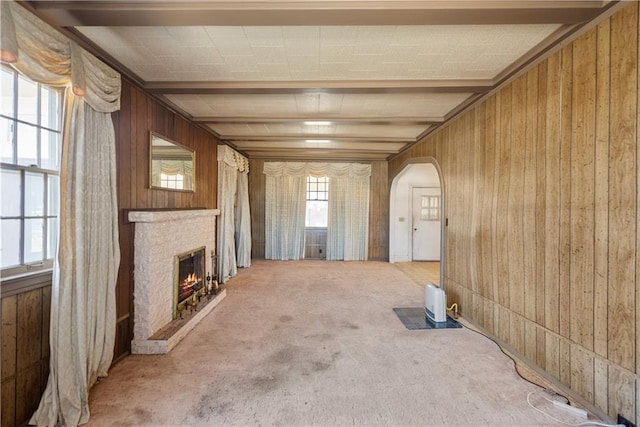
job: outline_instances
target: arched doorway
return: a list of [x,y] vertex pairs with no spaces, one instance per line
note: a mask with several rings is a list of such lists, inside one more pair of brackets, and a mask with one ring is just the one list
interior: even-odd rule
[[439,167],[435,159],[429,157],[412,159],[404,164],[399,173],[393,178],[390,193],[389,262],[440,261],[440,286],[443,287],[444,267],[444,192],[443,183]]

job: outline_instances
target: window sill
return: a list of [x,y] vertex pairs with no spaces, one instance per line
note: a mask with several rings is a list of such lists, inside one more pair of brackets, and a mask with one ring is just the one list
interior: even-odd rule
[[2,277],[1,284],[1,295],[3,298],[48,286],[52,284],[52,279],[53,269],[45,269],[47,270],[42,270],[35,273],[28,273],[20,275],[8,277]]

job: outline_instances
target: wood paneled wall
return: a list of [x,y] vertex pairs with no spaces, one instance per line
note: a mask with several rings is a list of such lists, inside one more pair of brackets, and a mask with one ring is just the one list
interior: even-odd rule
[[322,259],[326,259],[327,237],[327,228],[314,228],[305,228],[305,259],[314,259],[318,260]]
[[[371,161],[372,171],[370,192],[369,232],[369,247],[368,254],[369,260],[380,260],[387,261],[389,252],[388,234],[389,228],[389,194],[388,163],[384,161]],[[250,160],[249,187],[249,193],[251,210],[252,232],[252,257],[256,259],[264,259],[265,253],[265,199],[266,181],[263,171],[264,160]]]
[[392,178],[404,163],[415,157],[432,156],[438,160],[444,175],[447,212],[445,276],[449,302],[458,301],[464,314],[612,417],[620,414],[637,423],[640,419],[639,390],[640,352],[640,254],[639,233],[640,151],[637,131],[640,120],[638,80],[638,2],[632,2],[618,13],[537,64],[478,105],[389,163]]
[[51,298],[51,284],[43,287],[14,295],[3,297],[1,301],[2,333],[1,408],[1,427],[12,427],[26,424],[39,405],[40,397],[46,387],[49,371],[49,329]]
[[[196,208],[217,208],[217,140],[209,133],[169,110],[127,81],[123,79],[121,110],[113,114],[117,143],[118,197],[121,261],[116,291],[117,303],[117,330],[115,354],[116,359],[126,355],[130,352],[130,343],[133,336],[133,248],[134,224],[129,223],[126,217],[127,211],[131,209]],[[195,193],[149,189],[149,131],[153,131],[195,150],[196,154],[195,176]]]

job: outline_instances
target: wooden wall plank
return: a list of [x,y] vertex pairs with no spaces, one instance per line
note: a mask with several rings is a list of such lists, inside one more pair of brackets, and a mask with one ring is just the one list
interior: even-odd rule
[[593,300],[594,232],[594,154],[595,132],[595,101],[596,81],[592,78],[596,71],[596,29],[593,29],[573,43],[573,83],[571,153],[570,157],[571,165],[570,177],[571,183],[570,210],[570,296],[570,338],[591,351],[593,348]]
[[477,176],[483,176],[484,168],[484,161],[482,145],[482,139],[484,138],[486,118],[485,117],[485,105],[482,104],[474,109],[473,121],[469,123],[472,133],[470,136],[470,140],[473,156],[473,169],[467,172],[465,178],[465,182],[469,183],[468,189],[472,195],[470,208],[473,213],[469,227],[469,234],[474,238],[469,240],[470,250],[470,270],[471,289],[475,292],[483,293],[484,287],[481,280],[482,270],[482,233],[481,224],[482,216],[483,198],[486,193],[483,179],[473,179]]
[[536,325],[536,339],[537,337],[536,346],[536,356],[535,363],[545,371],[547,367],[546,362],[547,355],[546,350],[546,330],[542,327]]
[[264,259],[265,255],[265,196],[266,182],[263,170],[264,161],[260,160],[250,160],[249,188],[249,192],[251,211],[252,237],[252,257],[256,259]]
[[[572,59],[573,44],[562,48],[561,89],[560,134],[560,212],[559,219],[560,223],[559,244],[559,304],[561,308],[559,312],[559,331],[562,336],[569,336],[570,330],[571,313],[567,308],[571,306],[570,282],[571,278],[570,271],[570,253],[571,247],[570,243],[571,215],[570,205],[571,201],[571,160],[572,114],[573,66]],[[568,385],[568,381],[562,381]]]
[[594,401],[594,359],[591,352],[585,351],[580,345],[571,345],[571,371],[570,384],[571,388],[592,404]]
[[619,414],[630,420],[634,420],[636,416],[636,400],[635,396],[636,390],[636,381],[633,374],[612,364],[609,368],[609,414]]
[[547,66],[547,90],[545,150],[545,179],[546,183],[545,212],[545,241],[546,245],[544,262],[545,276],[545,326],[557,334],[560,330],[560,310],[559,306],[560,298],[560,195],[560,123],[559,119],[561,108],[561,52],[557,52],[548,58]]
[[537,349],[538,345],[537,340],[538,339],[537,330],[535,323],[531,322],[524,322],[524,332],[523,341],[524,351],[523,353],[528,360],[535,362],[537,358]]
[[510,170],[509,178],[507,228],[508,254],[509,308],[520,315],[524,315],[524,249],[523,210],[525,146],[526,126],[526,103],[527,85],[526,74],[515,80],[512,85],[512,94],[511,117],[509,121],[511,125]]
[[26,369],[22,371],[19,371],[16,377],[16,420],[22,423],[20,420],[28,420],[38,407],[40,399],[41,386],[40,375],[41,377],[40,364],[36,364],[34,369]]
[[[640,334],[640,316],[637,314],[640,309],[640,292],[638,292],[638,288],[640,280],[640,147],[638,147],[638,141],[640,138],[640,8],[636,4],[635,15],[637,28],[636,37],[636,53],[635,57],[636,61],[636,95],[636,132],[635,136],[636,142],[636,208],[635,214],[636,220],[636,245],[635,249],[636,257],[635,266],[636,286],[636,299],[635,303],[636,317],[636,350],[635,348],[636,363],[635,374],[640,374]],[[640,419],[640,380],[636,377],[636,424]]]
[[389,257],[389,189],[388,166],[387,161],[371,161],[372,173],[370,180],[370,197],[369,226],[368,259],[373,260],[388,261]]
[[[596,119],[595,162],[594,197],[594,233],[595,237],[594,250],[594,351],[601,356],[607,357],[608,349],[608,249],[608,214],[609,158],[609,134],[610,86],[609,82],[610,56],[610,20],[606,20],[597,27],[597,67],[596,71],[597,81]],[[601,405],[605,403],[606,400],[600,400]]]
[[554,334],[547,332],[545,338],[545,348],[546,352],[545,365],[545,370],[555,378],[560,380],[560,341],[559,337]]
[[2,328],[1,332],[2,338],[2,346],[1,385],[0,394],[2,427],[16,425],[16,387],[15,379],[17,367],[17,295],[6,297],[1,299]]
[[493,275],[493,264],[492,232],[493,228],[492,224],[495,214],[493,211],[493,201],[496,197],[492,197],[495,180],[495,171],[496,169],[494,144],[486,144],[485,141],[491,141],[495,140],[495,97],[493,96],[486,101],[484,111],[486,124],[484,128],[485,131],[480,142],[483,148],[482,154],[483,158],[482,162],[483,166],[482,174],[484,182],[483,187],[483,198],[480,231],[478,238],[481,242],[481,269],[480,286],[482,295],[493,301],[495,295]]
[[594,358],[594,405],[601,409],[606,413],[609,413],[608,394],[609,396],[608,381],[609,376],[608,371],[608,365],[605,359],[598,357]]
[[[497,259],[496,279],[498,283],[498,302],[507,308],[510,304],[509,271],[509,238],[507,225],[509,220],[508,205],[509,197],[497,197],[496,221],[495,226],[495,243]],[[509,180],[511,169],[510,163],[511,109],[512,86],[508,85],[499,92],[497,99],[499,103],[499,128],[496,140],[498,144],[498,158],[499,170],[497,194],[509,195]]]
[[[526,119],[524,137],[524,149],[522,217],[523,273],[523,292],[524,314],[527,319],[535,320],[537,316],[538,302],[536,287],[539,278],[537,273],[540,269],[538,264],[537,227],[537,218],[543,211],[538,211],[537,164],[538,146],[543,144],[538,143],[538,67],[534,67],[525,75],[526,81],[525,111],[523,115]],[[534,333],[532,336],[534,343],[537,339]],[[540,229],[540,235],[544,236],[544,232]],[[535,327],[530,330],[535,331]]]
[[16,369],[18,373],[39,362],[41,358],[42,344],[42,293],[41,288],[24,293],[18,294],[17,303],[17,352],[20,356],[17,360]]
[[[536,135],[532,140],[535,145],[536,169],[535,226],[536,255],[535,274],[536,324],[546,325],[545,311],[546,313],[545,296],[546,270],[544,266],[546,253],[546,231],[547,227],[546,218],[546,196],[547,192],[546,169],[546,127],[547,119],[546,115],[547,103],[547,73],[548,67],[546,59],[538,67],[538,92],[535,102],[538,106],[536,128]],[[544,341],[541,335],[538,340],[539,346],[543,348],[539,352],[538,363],[544,365]],[[533,108],[533,101],[528,97],[528,108]],[[538,327],[539,333],[543,335],[543,331]]]
[[15,375],[17,368],[16,352],[17,340],[17,296],[15,295],[1,299],[2,307],[2,355],[1,378],[3,381]]
[[609,172],[609,272],[608,327],[609,359],[622,367],[636,372],[635,320],[636,312],[635,296],[636,290],[635,264],[636,254],[636,178],[637,168],[636,161],[637,137],[636,133],[637,107],[637,2],[624,9],[629,12],[616,14],[611,18],[611,90]]
[[15,394],[16,390],[16,382],[14,377],[2,380],[0,389],[1,397],[0,401],[1,415],[1,427],[14,427],[21,424],[16,418],[16,398]]

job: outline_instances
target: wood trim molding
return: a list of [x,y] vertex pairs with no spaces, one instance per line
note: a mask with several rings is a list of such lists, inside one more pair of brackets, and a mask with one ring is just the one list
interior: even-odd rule
[[38,273],[4,279],[3,277],[0,287],[2,298],[8,297],[40,288],[52,285],[52,278],[53,274],[52,270],[47,270]]

